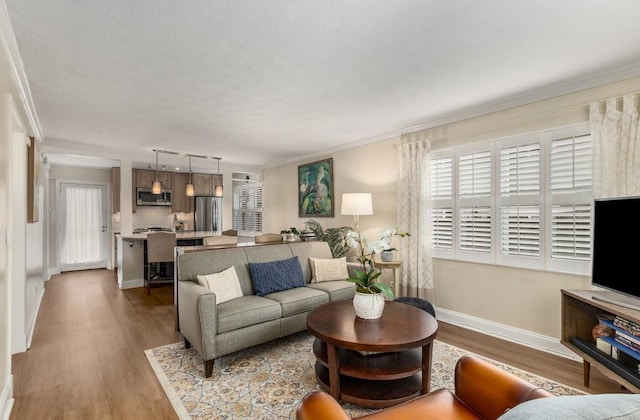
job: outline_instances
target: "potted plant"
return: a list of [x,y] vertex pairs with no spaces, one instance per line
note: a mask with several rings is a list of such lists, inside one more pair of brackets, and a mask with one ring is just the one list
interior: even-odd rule
[[345,243],[349,246],[357,249],[359,255],[357,259],[360,263],[361,267],[355,270],[355,276],[349,278],[346,280],[356,284],[356,292],[354,298],[354,309],[358,317],[366,319],[376,319],[381,317],[384,309],[385,296],[392,300],[394,297],[391,287],[384,283],[377,281],[381,275],[381,271],[376,266],[374,257],[377,252],[381,252],[385,249],[390,249],[391,238],[396,235],[401,237],[408,236],[409,232],[404,232],[397,228],[384,230],[379,240],[375,242],[370,243],[356,231],[351,231],[346,234],[345,239]]
[[404,237],[406,236],[410,236],[410,233],[403,231],[398,228],[391,229],[387,229],[382,232],[379,241],[382,247],[380,254],[381,261],[388,262],[392,261],[393,257],[393,251],[396,251],[397,249],[391,246],[391,242],[394,236]]
[[317,240],[327,242],[329,245],[333,258],[340,258],[346,255],[349,250],[349,246],[345,242],[345,237],[347,233],[351,231],[351,228],[347,226],[336,228],[328,228],[324,229],[318,221],[312,219],[305,222],[305,226],[313,232]]
[[289,229],[281,230],[281,232],[280,232],[283,236],[283,242],[287,241],[291,242],[295,241],[295,237],[299,234],[299,231],[294,227],[290,227]]

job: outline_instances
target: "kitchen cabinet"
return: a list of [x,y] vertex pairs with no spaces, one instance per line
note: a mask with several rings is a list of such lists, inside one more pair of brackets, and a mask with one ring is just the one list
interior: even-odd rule
[[193,173],[192,178],[194,185],[195,195],[199,195],[208,196],[213,195],[213,189],[214,187],[212,175],[210,174]]
[[[136,188],[151,188],[152,184],[156,179],[156,170],[146,170],[138,169],[134,170],[134,174],[135,184]],[[157,171],[157,180],[161,182],[163,189],[171,189],[171,172],[163,171]]]
[[112,213],[116,213],[120,212],[120,167],[112,167],[110,174],[111,187],[112,199]]
[[188,197],[185,192],[189,179],[189,173],[180,173],[176,172],[171,174],[172,184],[171,182],[172,196],[172,201],[171,212],[182,212],[187,213],[191,211],[191,204],[193,200],[192,197]]

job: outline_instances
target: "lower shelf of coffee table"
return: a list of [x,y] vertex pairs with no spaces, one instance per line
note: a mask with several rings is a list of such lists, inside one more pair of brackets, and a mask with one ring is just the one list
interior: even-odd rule
[[[342,348],[338,348],[340,361],[339,374],[355,378],[375,380],[390,380],[406,378],[421,372],[422,366],[422,350],[419,348],[401,352],[394,352],[375,354],[365,356],[355,351]],[[317,339],[313,342],[313,352],[318,362],[328,368],[327,344]]]
[[[349,377],[350,376],[340,375],[340,394],[339,399],[343,402],[350,403],[358,406],[370,408],[383,408],[393,406],[417,397],[421,394],[421,374],[417,374],[403,379],[389,380],[372,380]],[[318,361],[316,361],[315,368],[316,379],[319,384],[326,392],[330,392],[329,369]]]

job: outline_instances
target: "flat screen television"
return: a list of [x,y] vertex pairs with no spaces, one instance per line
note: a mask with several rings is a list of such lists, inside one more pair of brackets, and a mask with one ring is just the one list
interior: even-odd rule
[[592,248],[592,284],[606,290],[594,291],[593,298],[599,300],[640,311],[640,197],[622,197],[620,198],[598,199],[594,201],[593,237]]

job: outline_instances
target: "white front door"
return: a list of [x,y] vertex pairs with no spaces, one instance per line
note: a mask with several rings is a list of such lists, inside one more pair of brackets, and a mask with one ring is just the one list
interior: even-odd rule
[[67,271],[98,268],[107,268],[108,241],[106,187],[102,185],[91,185],[61,181],[59,195],[59,209],[60,267],[61,271]]

